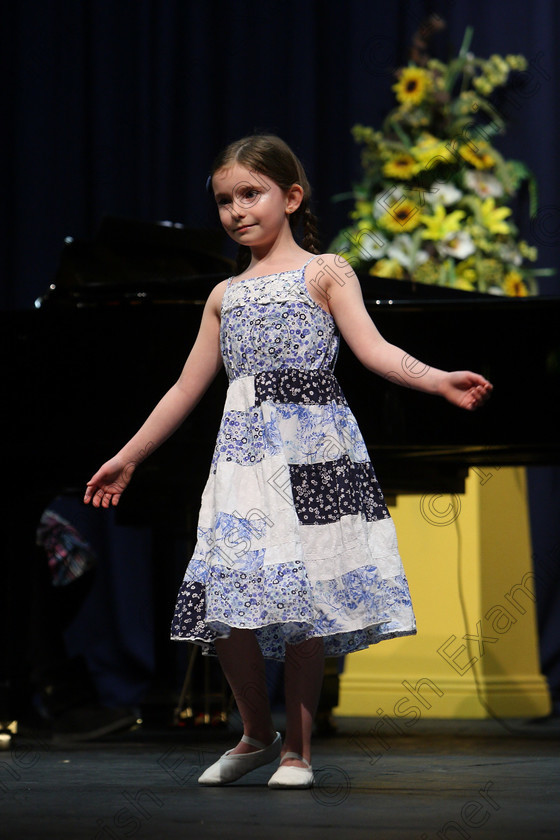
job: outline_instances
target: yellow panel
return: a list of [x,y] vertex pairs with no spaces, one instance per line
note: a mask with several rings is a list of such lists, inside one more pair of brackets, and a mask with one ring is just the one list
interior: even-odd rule
[[536,611],[524,469],[517,468],[471,469],[464,494],[453,496],[400,496],[392,510],[417,619],[418,636],[390,640],[346,657],[336,716],[400,717],[404,731],[422,717],[441,718],[533,717],[549,715],[551,706],[547,684],[540,671],[537,640]]

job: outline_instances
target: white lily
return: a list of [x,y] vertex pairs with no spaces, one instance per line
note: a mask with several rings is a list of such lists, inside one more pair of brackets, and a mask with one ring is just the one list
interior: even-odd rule
[[448,256],[452,256],[460,260],[465,259],[474,253],[476,248],[472,239],[466,231],[459,231],[449,235],[444,241],[437,243],[438,251],[442,254]]
[[396,237],[387,249],[387,256],[398,261],[398,263],[411,272],[419,265],[427,261],[430,255],[424,250],[418,250],[418,247],[410,234],[403,234]]
[[426,201],[432,204],[443,204],[444,206],[448,206],[454,204],[463,196],[463,192],[457,188],[454,184],[448,183],[437,183],[433,185],[433,192],[428,191],[423,194]]
[[464,175],[464,182],[466,187],[476,193],[479,197],[483,198],[492,197],[496,198],[502,196],[504,192],[502,185],[498,179],[493,174],[469,170]]
[[353,241],[354,246],[357,247],[360,260],[378,260],[385,256],[387,248],[387,241],[380,231],[370,231],[365,229],[360,231]]

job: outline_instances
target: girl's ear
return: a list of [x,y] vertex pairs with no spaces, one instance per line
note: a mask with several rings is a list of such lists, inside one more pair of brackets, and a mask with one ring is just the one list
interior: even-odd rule
[[300,206],[303,200],[304,194],[303,188],[298,184],[293,184],[288,190],[286,194],[286,212],[290,214],[294,213]]

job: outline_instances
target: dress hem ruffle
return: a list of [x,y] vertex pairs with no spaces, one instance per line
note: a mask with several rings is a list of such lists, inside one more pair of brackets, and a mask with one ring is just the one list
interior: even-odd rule
[[[402,628],[384,632],[373,632],[378,625],[371,625],[354,631],[344,631],[343,633],[326,635],[313,633],[300,641],[322,638],[326,640],[325,657],[335,657],[344,656],[351,653],[366,649],[370,646],[389,639],[417,635],[416,625],[408,628]],[[202,655],[216,657],[217,653],[213,642],[201,638],[176,635],[171,635],[171,641],[186,642],[197,645],[202,648]],[[275,661],[285,661],[285,646],[292,643],[282,640],[277,651],[263,652],[263,658]],[[356,640],[363,635],[368,637],[351,646],[341,645],[334,649],[332,644],[340,637],[354,636]],[[255,627],[244,627],[231,624],[228,629],[250,629],[255,631],[258,638],[258,631],[267,629],[267,626]],[[216,635],[215,639],[229,638],[229,633]]]

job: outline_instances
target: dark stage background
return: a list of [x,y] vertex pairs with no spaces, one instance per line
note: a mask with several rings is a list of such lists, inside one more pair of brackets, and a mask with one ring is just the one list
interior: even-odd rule
[[[211,159],[225,143],[253,130],[273,131],[284,137],[301,156],[315,190],[315,208],[321,220],[324,246],[345,222],[348,205],[331,203],[332,195],[346,191],[359,175],[359,153],[349,131],[356,122],[378,126],[393,103],[391,68],[406,61],[412,34],[428,13],[436,11],[447,21],[447,29],[433,40],[433,53],[444,60],[459,49],[466,26],[474,26],[473,52],[479,56],[522,52],[531,64],[521,89],[497,103],[511,124],[499,146],[506,156],[524,160],[535,172],[540,190],[540,211],[521,231],[540,250],[539,266],[560,265],[559,134],[560,57],[558,47],[560,8],[555,0],[414,2],[405,0],[325,0],[238,0],[231,2],[179,0],[7,0],[1,13],[0,58],[2,64],[1,199],[1,308],[30,309],[55,274],[64,237],[91,238],[105,215],[178,222],[194,228],[216,226],[216,216],[204,188]],[[529,470],[535,564],[546,563],[546,587],[539,586],[539,617],[543,666],[560,706],[560,589],[558,576],[560,479],[556,470],[542,468]],[[560,280],[543,280],[542,292],[559,294]]]

